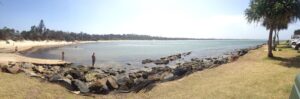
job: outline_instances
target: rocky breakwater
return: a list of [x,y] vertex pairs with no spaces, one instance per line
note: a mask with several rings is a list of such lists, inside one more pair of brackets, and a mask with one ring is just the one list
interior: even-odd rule
[[[171,68],[167,66],[163,67],[154,67],[149,71],[144,71],[128,72],[124,70],[111,68],[107,69],[95,68],[84,66],[77,66],[63,65],[59,66],[51,65],[43,65],[27,63],[10,63],[5,65],[1,65],[1,71],[10,73],[14,74],[22,72],[31,77],[35,77],[40,78],[46,80],[50,82],[59,84],[65,87],[74,93],[79,94],[85,95],[98,94],[107,94],[111,92],[138,92],[144,89],[149,90],[154,87],[156,83],[170,81],[174,80],[179,79],[194,72],[216,67],[226,63],[232,62],[236,60],[241,56],[245,55],[250,50],[256,49],[262,47],[259,45],[254,47],[243,49],[236,50],[232,52],[218,57],[204,58],[193,58],[189,61],[178,63],[175,68]],[[178,55],[167,57],[161,60],[168,60],[170,61],[181,57],[178,53]],[[185,55],[184,53],[180,55]]]
[[142,64],[155,63],[153,64],[160,65],[164,65],[169,64],[169,62],[177,60],[182,58],[183,57],[190,55],[192,52],[185,52],[187,53],[183,53],[167,56],[168,57],[163,57],[159,59],[155,60],[149,59],[142,60]]

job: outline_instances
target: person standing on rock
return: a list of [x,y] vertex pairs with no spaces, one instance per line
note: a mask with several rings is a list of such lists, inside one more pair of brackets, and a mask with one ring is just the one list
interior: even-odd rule
[[63,50],[62,53],[62,59],[61,57],[62,61],[64,61],[64,54],[65,54]]
[[92,66],[94,67],[96,59],[95,53],[93,51],[92,60]]

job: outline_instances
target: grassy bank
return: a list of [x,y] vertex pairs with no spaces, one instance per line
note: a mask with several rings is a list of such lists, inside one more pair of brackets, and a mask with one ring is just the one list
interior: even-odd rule
[[[168,98],[176,99],[181,98],[192,98],[197,99],[201,98],[218,99],[230,98],[237,99],[269,99],[267,98],[285,99],[289,96],[296,74],[300,72],[300,54],[290,48],[286,48],[286,45],[280,45],[279,47],[283,51],[273,52],[276,58],[272,59],[267,58],[266,51],[267,51],[266,46],[257,50],[251,51],[247,54],[239,59],[235,62],[223,65],[216,68],[206,70],[195,73],[176,81],[169,82],[158,84],[150,91],[146,92],[123,94],[97,95],[96,98]],[[0,77],[0,94],[1,98],[92,98],[94,97],[76,95],[71,93],[66,89],[58,85],[44,82],[34,78],[30,78],[22,74],[14,75],[0,72]]]

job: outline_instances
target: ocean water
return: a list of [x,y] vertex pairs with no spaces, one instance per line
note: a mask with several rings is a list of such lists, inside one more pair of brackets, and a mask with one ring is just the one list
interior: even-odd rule
[[266,42],[265,40],[128,40],[124,41],[113,41],[92,43],[71,45],[55,48],[48,49],[44,49],[37,51],[24,53],[25,56],[48,59],[61,59],[61,52],[64,51],[65,53],[65,60],[79,65],[91,65],[92,60],[91,57],[94,51],[96,55],[96,66],[105,67],[114,67],[119,66],[117,67],[138,68],[148,66],[154,66],[154,64],[148,64],[144,65],[140,63],[144,59],[158,59],[166,56],[192,51],[192,54],[188,56],[183,59],[176,61],[179,62],[186,61],[190,59],[195,57],[199,58],[217,56],[221,55],[225,53],[231,52],[237,49],[245,48],[258,45],[258,44],[262,44]]

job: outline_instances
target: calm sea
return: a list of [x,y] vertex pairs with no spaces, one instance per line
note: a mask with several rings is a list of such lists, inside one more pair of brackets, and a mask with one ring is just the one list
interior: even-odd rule
[[64,51],[65,53],[65,60],[77,64],[87,65],[91,65],[91,56],[94,51],[96,54],[96,62],[97,66],[106,67],[115,66],[133,68],[137,68],[147,66],[152,66],[152,64],[141,65],[141,61],[144,59],[158,59],[161,57],[167,56],[179,53],[187,52],[192,51],[191,55],[179,61],[184,61],[188,60],[193,57],[197,57],[199,58],[215,56],[221,55],[225,53],[230,52],[236,49],[245,48],[261,44],[267,42],[264,40],[131,40],[125,41],[114,41],[102,42],[83,44],[72,45],[56,48],[40,50],[35,52],[30,52],[23,54],[26,56],[49,59],[61,59],[61,52]]

